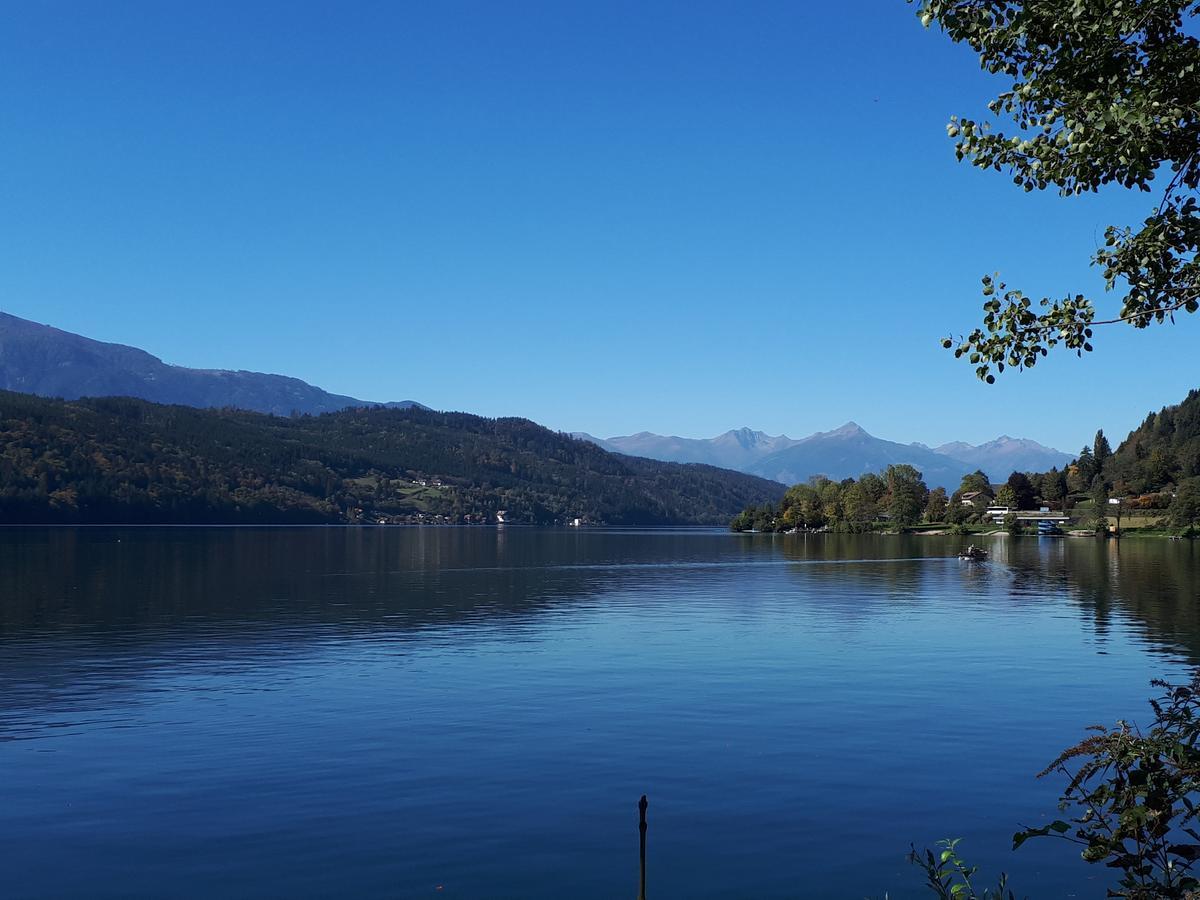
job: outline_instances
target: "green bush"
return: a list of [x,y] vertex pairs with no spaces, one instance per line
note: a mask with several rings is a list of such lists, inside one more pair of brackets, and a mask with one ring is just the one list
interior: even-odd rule
[[985,888],[979,893],[971,882],[978,870],[976,866],[970,866],[958,856],[957,849],[960,839],[948,839],[939,842],[940,851],[927,849],[920,853],[914,847],[909,855],[909,861],[923,870],[926,877],[926,885],[932,894],[942,900],[1015,900],[1014,894],[1007,886],[1007,875],[1001,874],[996,888]]

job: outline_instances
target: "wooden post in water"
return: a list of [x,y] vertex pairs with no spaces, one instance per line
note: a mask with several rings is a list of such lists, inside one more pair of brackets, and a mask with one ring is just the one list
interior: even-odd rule
[[646,900],[646,836],[647,828],[646,813],[648,805],[647,796],[643,795],[638,803],[639,815],[640,849],[640,872],[638,900]]

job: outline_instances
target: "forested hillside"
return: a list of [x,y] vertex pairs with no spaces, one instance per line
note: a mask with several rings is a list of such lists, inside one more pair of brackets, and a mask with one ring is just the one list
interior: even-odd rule
[[724,523],[745,505],[778,500],[785,488],[770,481],[707,466],[670,464],[620,456],[521,419],[489,419],[457,413],[375,408],[288,419],[240,411],[192,409],[123,398],[105,398],[65,402],[0,391],[0,515],[4,522],[136,522],[149,523],[494,522],[497,510],[507,510],[510,522],[549,523],[580,519],[592,524],[675,524]]
[[1164,408],[1158,412],[1149,414],[1143,423],[1122,442],[1105,468],[1110,480],[1126,482],[1131,490],[1139,492],[1160,489],[1189,478],[1200,476],[1200,390],[1192,390],[1181,404]]

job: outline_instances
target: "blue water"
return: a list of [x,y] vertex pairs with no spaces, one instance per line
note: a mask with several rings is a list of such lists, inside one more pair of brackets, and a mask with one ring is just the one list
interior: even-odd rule
[[1147,718],[1151,677],[1182,677],[1200,652],[1200,552],[1188,542],[996,538],[984,565],[953,559],[960,538],[751,536],[699,531],[620,532],[459,529],[10,529],[0,531],[0,887],[3,897],[633,897],[637,887],[637,798],[649,795],[648,895],[663,898],[922,897],[919,873],[905,862],[907,848],[954,835],[987,876],[1009,871],[1019,896],[1102,896],[1107,871],[1085,865],[1068,845],[1035,841],[1012,853],[1012,831],[1056,815],[1057,782],[1033,776],[1090,723]]

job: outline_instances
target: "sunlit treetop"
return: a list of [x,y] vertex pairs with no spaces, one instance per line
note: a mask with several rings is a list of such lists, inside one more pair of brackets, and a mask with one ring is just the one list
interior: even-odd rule
[[1200,303],[1200,207],[1197,194],[1200,162],[1200,1],[1160,0],[908,0],[917,3],[920,21],[975,49],[983,69],[1007,80],[1011,86],[987,104],[992,119],[1008,119],[1013,129],[1005,132],[992,122],[954,116],[947,127],[959,157],[980,168],[1005,172],[1026,191],[1055,188],[1066,197],[1114,185],[1154,194],[1148,216],[1138,227],[1110,226],[1092,261],[1103,270],[1107,290],[1121,293],[1120,312],[1100,318],[1093,300],[1081,295],[1035,300],[993,276],[983,278],[984,314],[982,325],[963,338],[943,340],[943,345],[973,363],[980,378],[994,382],[993,371],[1030,366],[1058,345],[1081,353],[1092,350],[1093,326],[1124,323],[1141,328],[1174,320],[1177,311],[1195,312]]

